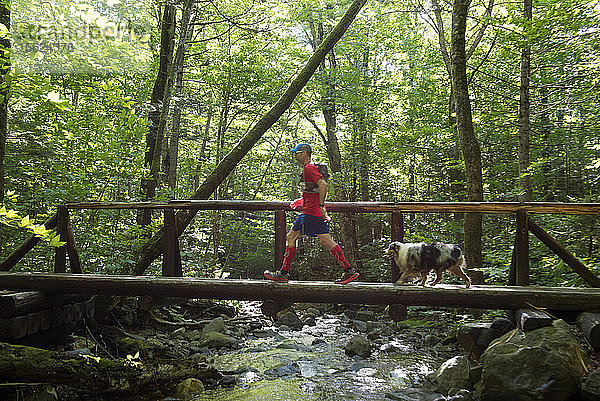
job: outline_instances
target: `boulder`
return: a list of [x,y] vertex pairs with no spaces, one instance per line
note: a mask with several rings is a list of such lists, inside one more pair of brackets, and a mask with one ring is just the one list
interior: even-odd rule
[[482,355],[480,361],[482,365],[481,380],[477,385],[482,399],[487,401],[504,400],[527,401],[531,400],[562,401],[578,393],[578,386],[584,373],[581,358],[587,364],[588,356],[567,324],[562,320],[555,320],[552,325],[527,332],[512,331],[493,342]]
[[590,401],[600,401],[600,368],[597,368],[589,374],[583,384],[581,392],[584,399]]
[[234,349],[238,348],[238,343],[236,339],[221,333],[215,332],[210,332],[203,334],[199,341],[199,347],[218,348],[225,348]]
[[352,337],[344,347],[343,349],[348,356],[358,355],[363,358],[366,358],[370,356],[372,351],[370,342],[367,338],[363,336],[358,335],[353,337]]
[[217,317],[208,323],[203,329],[203,334],[209,333],[210,332],[225,333],[226,328],[225,325],[224,319],[221,317]]
[[189,378],[182,381],[177,387],[176,393],[178,398],[185,399],[189,398],[193,394],[204,390],[204,385],[200,380],[193,378]]
[[465,356],[456,356],[444,362],[431,378],[436,387],[436,391],[447,395],[451,390],[455,391],[463,389],[467,390],[472,389],[472,384],[470,378],[470,367],[468,358]]
[[304,322],[292,311],[285,311],[277,315],[277,325],[284,325],[290,328],[300,330],[304,326]]

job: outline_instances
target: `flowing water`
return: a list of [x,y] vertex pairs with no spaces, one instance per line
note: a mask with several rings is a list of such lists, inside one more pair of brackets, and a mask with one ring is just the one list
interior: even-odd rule
[[438,356],[421,345],[420,350],[402,335],[373,342],[373,354],[366,359],[356,356],[348,357],[342,348],[350,338],[360,333],[350,328],[349,319],[343,315],[325,315],[316,319],[316,326],[304,326],[300,332],[269,327],[245,341],[242,348],[234,352],[211,355],[214,365],[217,369],[238,374],[238,382],[234,388],[207,390],[192,400],[197,401],[209,400],[232,401],[269,400],[335,401],[342,400],[384,400],[389,393],[421,382],[426,375],[433,372],[446,358]]

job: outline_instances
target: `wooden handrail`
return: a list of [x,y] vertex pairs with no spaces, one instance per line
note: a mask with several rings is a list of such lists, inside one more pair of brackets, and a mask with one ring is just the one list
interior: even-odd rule
[[[434,212],[447,213],[459,212],[506,213],[522,212],[544,214],[595,215],[600,215],[600,203],[590,203],[516,202],[326,202],[327,209],[331,212],[384,213],[396,211],[405,212],[421,212],[430,213]],[[164,208],[203,210],[257,210],[274,211],[278,210],[291,211],[290,202],[284,201],[248,201],[226,200],[174,200],[166,202],[138,202],[134,203],[122,202],[91,202],[69,203],[65,205],[70,210],[93,209],[166,209]]]

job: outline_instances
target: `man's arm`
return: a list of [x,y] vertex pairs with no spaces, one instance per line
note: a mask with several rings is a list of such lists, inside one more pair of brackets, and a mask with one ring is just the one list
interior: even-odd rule
[[327,196],[327,184],[324,179],[320,178],[317,182],[318,189],[319,195],[319,205],[323,205],[325,201]]

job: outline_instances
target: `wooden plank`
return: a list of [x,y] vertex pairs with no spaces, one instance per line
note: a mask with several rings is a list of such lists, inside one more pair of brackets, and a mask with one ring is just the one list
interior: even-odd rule
[[586,283],[593,287],[600,287],[600,279],[593,273],[567,250],[555,239],[539,226],[532,220],[528,218],[528,225],[529,229],[535,236],[558,256],[581,277],[583,278]]
[[43,330],[48,330],[51,326],[52,328],[52,323],[53,317],[51,309],[46,309],[39,312],[40,314],[40,330],[45,331]]
[[162,275],[172,277],[182,277],[182,268],[178,237],[177,227],[174,210],[171,208],[166,208],[164,211],[164,229],[165,233],[164,238],[164,249],[162,271]]
[[[391,214],[391,241],[397,241],[404,242],[404,235],[403,216],[400,211],[393,211]],[[400,273],[399,268],[393,258],[390,259],[391,269],[391,282],[394,283],[400,278]]]
[[44,309],[52,308],[52,306],[81,301],[89,299],[89,296],[84,294],[69,294],[65,295],[45,293],[38,291],[21,291],[10,294],[0,295],[0,318],[6,318],[18,315],[23,315]]
[[67,238],[67,251],[69,259],[69,264],[71,273],[82,273],[81,263],[80,261],[79,252],[75,240],[72,227],[71,220],[67,211],[66,221],[67,220],[66,234]]
[[[67,227],[68,209],[64,206],[59,206],[57,212],[58,216],[57,225],[57,232],[60,236],[60,241],[67,242]],[[54,273],[66,273],[66,255],[67,249],[66,245],[62,245],[64,246],[57,247],[55,251],[55,258]]]
[[34,289],[55,292],[68,288],[70,292],[85,294],[96,294],[129,296],[148,295],[162,297],[173,297],[211,299],[265,300],[270,299],[292,302],[364,304],[393,304],[517,310],[534,306],[540,308],[587,311],[600,311],[600,289],[593,288],[473,286],[467,289],[460,285],[440,285],[433,287],[411,286],[396,286],[389,283],[376,283],[354,282],[348,285],[340,285],[329,282],[291,282],[284,284],[263,280],[226,280],[139,276],[113,276],[90,274],[77,275],[72,274],[14,273],[2,272],[0,276],[0,289]]
[[[35,235],[32,235],[25,241],[5,259],[0,263],[0,271],[9,271],[13,267],[32,249],[42,240]],[[43,224],[46,229],[52,229],[56,227],[57,221],[57,214],[55,213],[48,219]]]
[[281,267],[283,262],[285,252],[286,242],[286,215],[285,211],[281,210],[277,210],[275,213],[275,225],[274,258],[274,264],[273,269],[278,271]]
[[516,285],[527,286],[529,285],[529,243],[527,221],[527,213],[522,211],[516,212],[515,255],[515,273]]
[[[516,202],[327,202],[328,212],[354,212],[379,213],[396,211],[413,212],[436,212],[451,213],[460,212],[514,213],[518,211],[524,211],[530,213],[559,214],[590,215],[600,215],[600,203],[590,203]],[[119,202],[93,202],[71,203],[65,204],[70,210],[80,209],[162,209],[169,207],[176,209],[211,210],[279,210],[292,211],[288,201],[243,201],[221,200],[175,200],[167,202],[139,202],[135,203]]]
[[0,338],[7,339],[18,339],[26,336],[27,332],[27,323],[28,321],[27,316],[19,316],[8,319],[0,319]]
[[600,348],[600,313],[595,313],[583,312],[578,316],[577,320],[584,334],[588,340],[591,346],[595,348]]
[[84,319],[84,312],[83,303],[81,302],[77,302],[73,304],[73,317],[74,321],[78,322]]
[[32,335],[36,333],[40,330],[41,318],[41,313],[39,312],[35,312],[26,315],[27,319],[27,335]]

